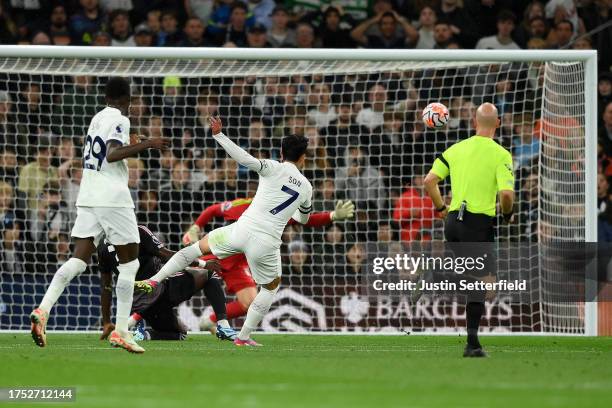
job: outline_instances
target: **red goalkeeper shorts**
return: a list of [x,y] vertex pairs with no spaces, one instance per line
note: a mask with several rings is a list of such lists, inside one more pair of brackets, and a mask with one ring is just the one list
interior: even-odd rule
[[[229,293],[236,293],[243,289],[257,286],[251,275],[249,267],[246,258],[243,254],[236,254],[222,260],[220,260],[221,270],[218,274],[224,281]],[[211,254],[201,258],[205,260],[217,259],[214,255]]]

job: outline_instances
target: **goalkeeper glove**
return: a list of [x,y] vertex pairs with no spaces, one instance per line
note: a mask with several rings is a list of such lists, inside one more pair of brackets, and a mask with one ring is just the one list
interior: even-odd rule
[[346,201],[339,200],[336,204],[334,211],[332,211],[330,217],[332,221],[340,221],[351,218],[354,216],[355,205],[350,200]]
[[182,241],[185,246],[198,241],[199,240],[200,232],[201,231],[199,226],[194,224],[188,230],[183,236]]

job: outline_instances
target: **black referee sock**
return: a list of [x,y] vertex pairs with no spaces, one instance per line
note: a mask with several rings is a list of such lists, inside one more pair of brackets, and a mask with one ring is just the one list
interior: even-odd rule
[[466,307],[467,332],[468,334],[467,343],[471,346],[476,348],[480,348],[481,346],[478,339],[478,333],[480,320],[484,312],[485,307],[484,302],[469,302]]
[[227,320],[226,303],[226,298],[224,292],[218,279],[214,278],[210,278],[205,284],[203,289],[206,297],[210,303],[216,315],[217,321],[223,320]]

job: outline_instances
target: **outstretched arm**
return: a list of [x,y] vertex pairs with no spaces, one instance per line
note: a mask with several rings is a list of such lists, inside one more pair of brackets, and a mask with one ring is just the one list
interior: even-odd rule
[[209,121],[214,139],[219,143],[232,159],[251,170],[259,173],[263,168],[263,162],[254,157],[233,142],[226,136],[222,132],[222,123],[220,118],[209,117]]
[[152,138],[136,144],[122,146],[120,142],[116,140],[111,140],[107,142],[107,151],[106,160],[110,163],[125,159],[125,158],[134,157],[143,151],[150,149],[164,150],[169,146],[170,140],[163,138]]

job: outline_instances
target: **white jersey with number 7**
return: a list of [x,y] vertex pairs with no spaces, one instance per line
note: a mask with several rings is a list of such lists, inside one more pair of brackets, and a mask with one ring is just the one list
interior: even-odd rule
[[312,210],[312,185],[292,162],[279,162],[272,160],[260,160],[253,157],[226,137],[222,132],[213,137],[234,160],[259,174],[259,184],[254,199],[249,207],[236,222],[237,228],[243,228],[264,241],[280,248],[282,234],[288,222],[291,218],[302,224],[306,223]]

